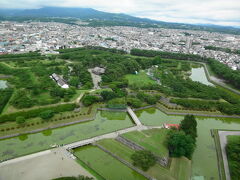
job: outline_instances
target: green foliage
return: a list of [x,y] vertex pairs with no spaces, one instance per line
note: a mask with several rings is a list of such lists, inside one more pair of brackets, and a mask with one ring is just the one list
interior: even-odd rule
[[126,108],[127,105],[126,102],[125,98],[114,98],[116,99],[111,99],[113,100],[108,101],[107,106],[109,108],[118,108],[122,109]]
[[133,154],[132,154],[131,158],[133,161],[133,165],[136,166],[140,167],[143,169],[141,170],[147,171],[150,167],[155,165],[157,160],[155,156],[150,152],[152,151],[144,150],[139,150],[141,151],[137,151]]
[[80,78],[78,77],[71,77],[69,81],[69,83],[70,85],[76,87],[77,89],[80,83]]
[[50,110],[47,110],[42,112],[38,115],[42,118],[42,119],[47,120],[53,117],[54,115],[54,111]]
[[0,114],[1,114],[4,108],[8,102],[12,95],[13,91],[13,89],[9,88],[5,89],[0,89]]
[[182,121],[181,121],[180,125],[180,129],[184,131],[186,135],[190,135],[194,140],[197,136],[197,122],[194,116],[192,115],[186,115]]
[[141,107],[142,103],[142,101],[137,98],[136,98],[130,97],[132,98],[127,98],[127,103],[130,107],[131,106],[135,108],[137,108]]
[[229,166],[231,177],[232,180],[238,180],[240,176],[240,163],[239,165],[240,157],[240,137],[238,136],[229,136],[228,139],[228,143],[226,147],[227,156],[228,158]]
[[186,135],[183,131],[171,130],[168,135],[167,143],[168,145],[169,152],[171,157],[179,157],[184,156],[188,158],[189,159],[191,159],[193,153],[195,148],[195,141],[190,135]]
[[0,59],[5,59],[3,60],[8,59],[12,59],[17,58],[18,59],[24,57],[25,59],[28,58],[32,58],[38,56],[42,55],[41,54],[37,52],[28,52],[30,53],[15,54],[10,54],[0,55]]
[[32,107],[35,103],[34,99],[33,101],[28,95],[27,97],[26,91],[22,90],[18,90],[13,96],[13,97],[10,102],[10,104],[17,108],[28,108]]
[[213,46],[204,46],[205,49],[208,50],[220,51],[228,53],[239,54],[240,56],[240,50],[234,49],[236,50],[233,50],[229,48],[225,48]]
[[189,60],[193,61],[204,62],[208,63],[211,68],[211,70],[215,73],[221,78],[227,81],[235,87],[238,88],[240,87],[240,72],[232,70],[231,68],[226,65],[223,64],[216,60],[209,58],[201,57],[200,55],[186,54],[181,53],[165,52],[160,51],[148,50],[132,49],[131,51],[131,55],[139,56],[152,57],[160,56],[162,58],[174,59],[183,60]]
[[0,123],[2,123],[10,121],[15,121],[18,116],[21,116],[25,118],[26,119],[37,117],[38,117],[40,113],[45,112],[43,111],[51,110],[56,113],[58,113],[68,111],[73,111],[76,106],[75,104],[63,104],[61,105],[49,107],[39,108],[26,111],[19,111],[14,113],[1,115],[0,118]]
[[99,102],[100,98],[96,96],[89,95],[85,95],[82,100],[82,102],[85,106],[89,106],[95,103],[95,102]]
[[23,124],[27,121],[26,120],[23,116],[18,116],[16,119],[16,123],[19,124]]
[[162,58],[174,59],[185,60],[201,61],[205,61],[205,59],[198,55],[188,54],[178,53],[166,52],[150,50],[144,50],[136,49],[132,49],[131,51],[131,55],[139,56],[152,57],[160,56]]
[[240,88],[240,71],[235,71],[230,68],[226,65],[221,63],[220,62],[213,59],[209,59],[209,61],[208,61],[212,71],[217,74],[220,78],[224,79],[234,86],[234,87],[239,88]]
[[184,99],[171,99],[171,102],[182,106],[190,109],[199,110],[207,110],[205,111],[213,110],[217,110],[223,113],[231,115],[235,115],[233,114],[239,115],[240,113],[240,104],[239,102],[235,104],[231,104],[226,102],[214,101],[204,101],[200,100]]
[[140,93],[137,93],[137,98],[141,100],[142,102],[146,102],[151,105],[156,104],[160,98],[160,96],[158,95],[150,95],[142,92],[138,92]]
[[103,91],[102,90],[101,95],[104,101],[107,101],[117,97],[116,93],[115,93],[111,91]]

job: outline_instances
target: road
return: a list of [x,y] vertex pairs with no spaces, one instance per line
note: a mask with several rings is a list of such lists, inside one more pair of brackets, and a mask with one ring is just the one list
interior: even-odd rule
[[224,168],[225,172],[226,180],[231,180],[230,175],[228,163],[226,151],[227,140],[227,136],[230,135],[240,135],[240,131],[218,131],[220,142],[222,155],[224,164]]

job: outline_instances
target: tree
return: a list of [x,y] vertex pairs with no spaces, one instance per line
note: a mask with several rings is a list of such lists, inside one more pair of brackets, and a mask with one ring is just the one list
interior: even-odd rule
[[18,116],[16,119],[16,123],[19,124],[23,124],[27,121],[26,120],[23,116]]
[[186,135],[190,135],[194,140],[197,136],[197,122],[194,116],[192,115],[186,115],[182,121],[181,121],[180,125],[180,129],[184,131]]
[[140,167],[145,171],[147,171],[150,167],[155,165],[157,160],[155,156],[149,151],[145,150],[139,150],[141,151],[137,151],[133,154],[132,154],[131,158],[133,161],[133,165],[136,166]]
[[104,101],[107,101],[112,99],[116,97],[116,94],[115,93],[111,91],[105,91],[107,90],[103,91],[102,90],[101,95]]
[[240,136],[229,136],[228,141],[228,143],[226,147],[227,157],[228,158],[229,166],[231,177],[232,180],[238,180],[240,176],[240,162],[239,164],[240,158]]
[[171,157],[179,157],[184,156],[190,159],[191,159],[193,153],[195,148],[195,140],[189,135],[187,135],[182,131],[171,130],[168,135],[168,137],[167,141],[168,147],[170,154]]
[[126,102],[125,98],[116,98],[111,100],[107,103],[107,107],[110,108],[120,108],[121,109],[122,108],[126,108]]
[[82,101],[82,102],[85,106],[89,106],[93,104],[94,103],[99,101],[99,97],[90,95],[86,95],[86,97],[85,95]]
[[137,108],[141,107],[142,103],[139,99],[135,98],[127,98],[127,104],[135,108]]
[[47,110],[42,112],[38,115],[42,118],[42,119],[47,120],[53,117],[54,116],[54,112],[51,110]]
[[72,87],[73,86],[77,88],[80,83],[80,81],[79,77],[71,77],[69,81],[69,83]]

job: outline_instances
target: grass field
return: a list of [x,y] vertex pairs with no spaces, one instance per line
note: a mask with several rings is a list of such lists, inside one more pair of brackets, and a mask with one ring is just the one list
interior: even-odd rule
[[[132,164],[131,156],[134,152],[135,151],[131,149],[117,141],[113,139],[106,139],[98,142],[98,144],[102,146],[114,154]],[[165,180],[171,180],[175,178],[172,178],[170,172],[169,174],[169,170],[163,167],[158,164],[156,164],[147,171],[145,173],[152,177],[156,178],[156,179],[160,180],[164,179]]]
[[172,175],[173,176],[177,178],[177,180],[188,180],[191,175],[191,161],[184,157],[180,157],[182,158],[172,158],[170,169],[170,171]]
[[148,75],[143,71],[141,71],[137,74],[133,74],[129,75],[131,74],[125,76],[125,77],[128,81],[130,86],[142,87],[149,84],[156,84],[156,82],[154,80],[150,79]]
[[[188,180],[191,174],[191,161],[184,157],[180,158],[172,158],[171,161],[170,168],[168,167],[164,167],[158,164],[157,164],[152,167],[147,171],[145,173],[154,178],[160,180]],[[99,141],[97,143],[102,146],[109,151],[114,154],[130,163],[132,163],[131,156],[134,152],[134,150],[133,150],[119,142],[113,139],[107,139]]]
[[124,137],[132,141],[151,151],[157,155],[161,157],[168,157],[168,150],[165,144],[165,141],[168,130],[166,129],[151,129],[153,130],[140,131],[142,132],[136,131],[127,133],[122,135]]
[[76,149],[74,155],[78,158],[90,167],[90,168],[94,170],[103,177],[107,180],[145,180],[146,178],[129,168],[111,156],[100,149],[96,147],[92,146],[84,146],[84,147]]
[[[47,121],[43,121],[40,117],[28,119],[24,125],[19,125],[15,122],[8,122],[1,124],[0,125],[0,137],[18,133],[25,133],[25,132],[43,128],[50,128],[57,125],[66,123],[73,122],[86,119],[93,118],[97,111],[98,105],[94,105],[90,113],[89,108],[91,107],[85,107],[81,108],[81,111],[77,113],[68,111],[69,112],[64,112],[54,115],[54,117]],[[89,115],[88,113],[89,110]]]

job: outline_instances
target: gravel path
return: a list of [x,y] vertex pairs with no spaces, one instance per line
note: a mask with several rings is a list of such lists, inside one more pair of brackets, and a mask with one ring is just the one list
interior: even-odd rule
[[221,149],[224,165],[225,172],[226,178],[226,180],[231,180],[230,175],[228,163],[226,151],[227,140],[227,136],[230,135],[240,135],[240,131],[218,131],[220,141]]
[[88,69],[88,71],[91,75],[93,81],[94,87],[94,89],[101,89],[99,85],[99,84],[102,80],[100,75],[97,75],[92,72],[93,69]]
[[59,177],[68,176],[75,176],[82,175],[92,177],[94,177],[75,161],[71,158],[69,153],[63,148],[56,148],[56,149],[44,151],[14,159],[4,162],[0,164],[0,180],[48,180]]

